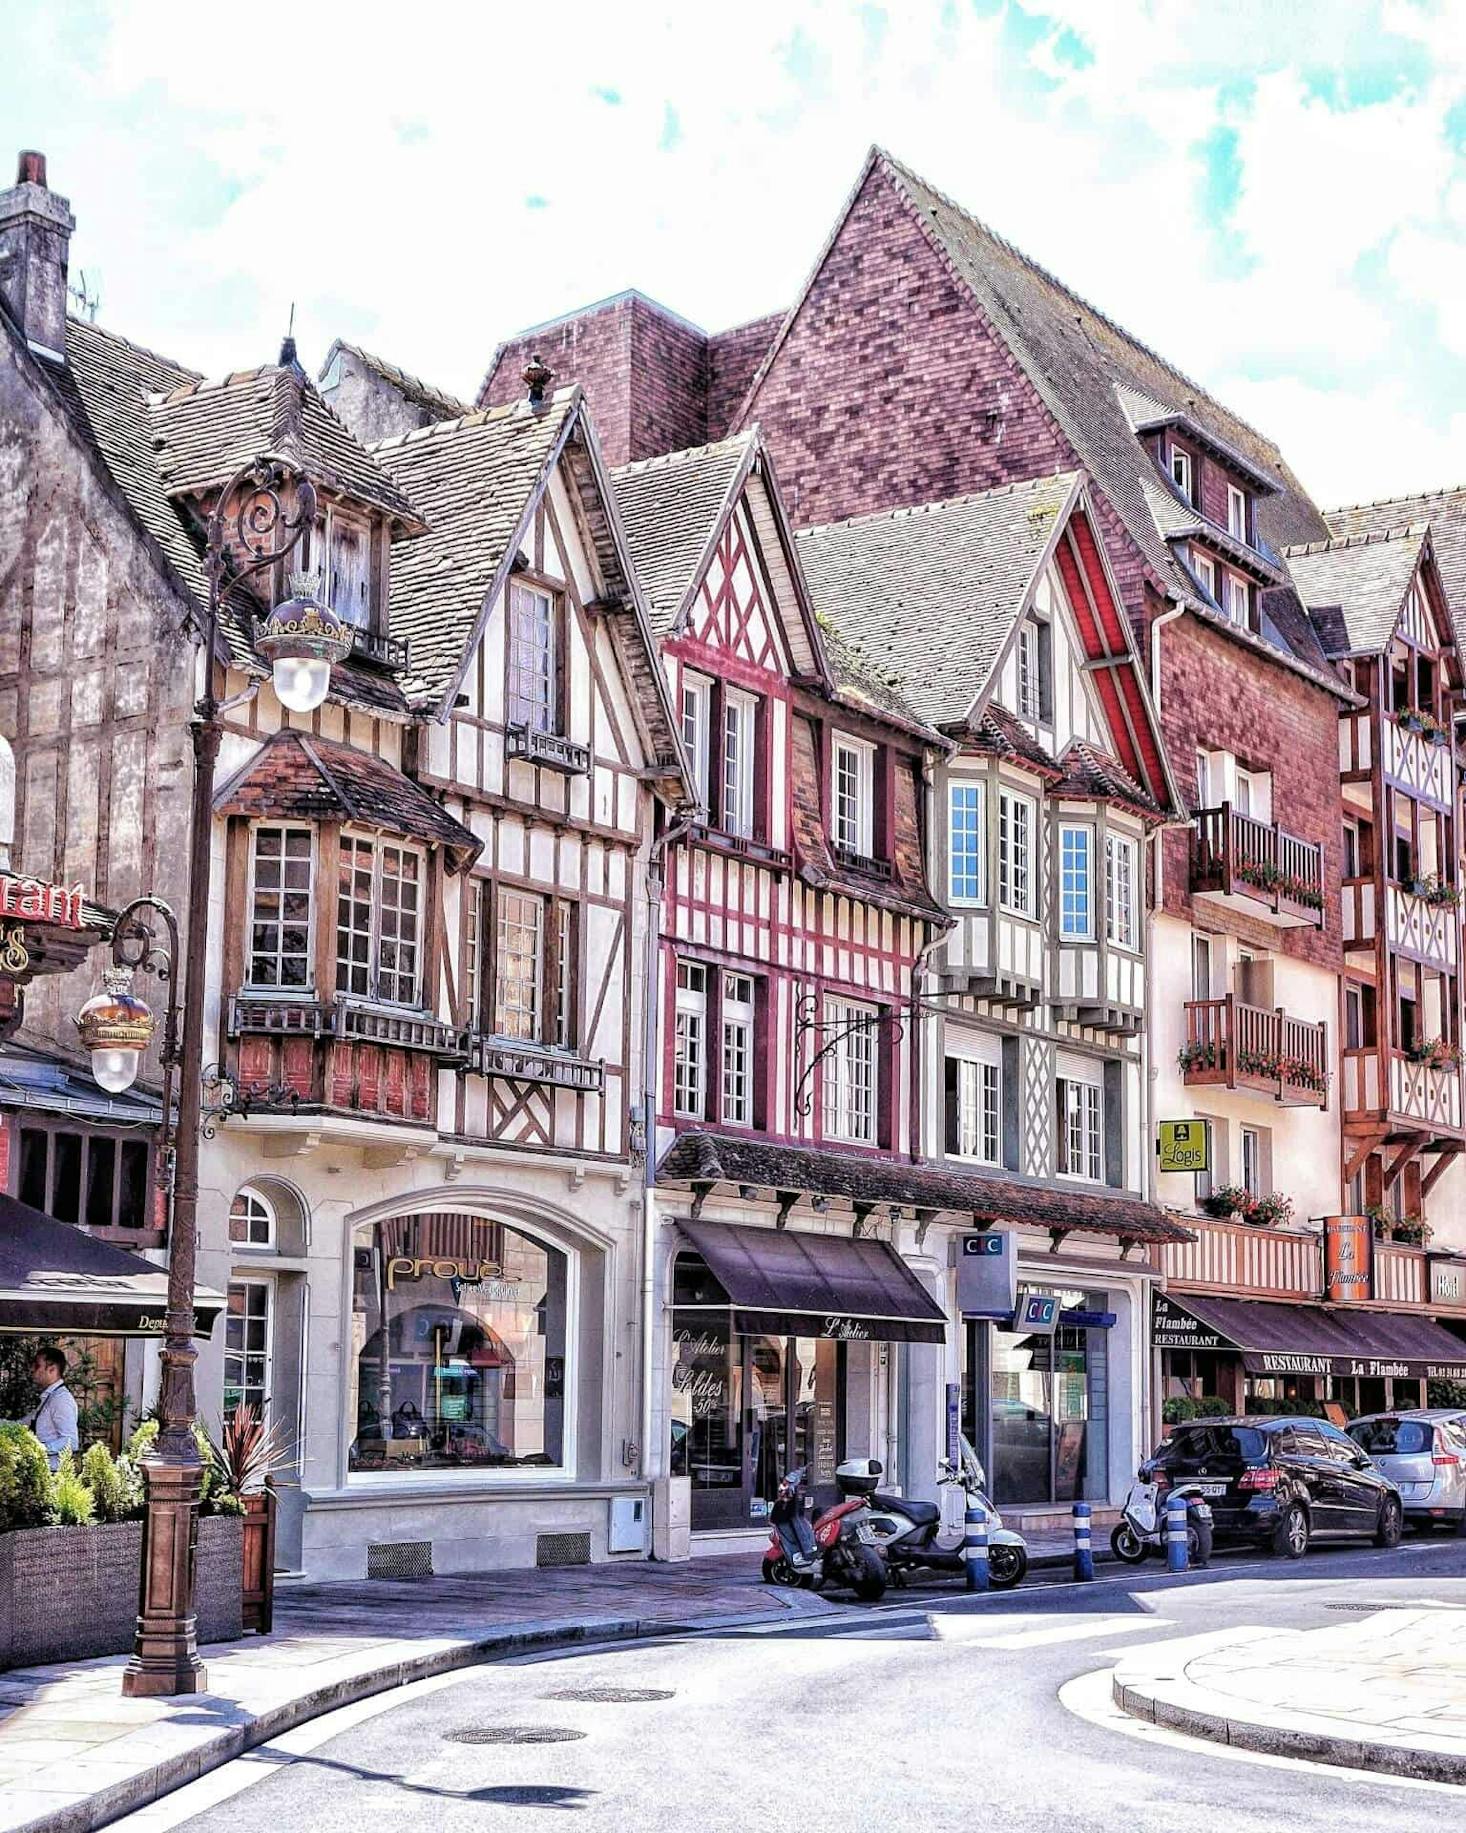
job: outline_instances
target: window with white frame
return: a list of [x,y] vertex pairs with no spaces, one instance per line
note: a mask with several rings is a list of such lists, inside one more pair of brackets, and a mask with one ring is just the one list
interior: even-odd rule
[[276,1211],[270,1199],[250,1185],[240,1187],[232,1203],[228,1218],[229,1239],[233,1245],[251,1248],[270,1248],[276,1244]]
[[1268,1194],[1267,1185],[1268,1178],[1265,1129],[1243,1126],[1240,1130],[1241,1156],[1241,1178],[1243,1188],[1255,1196]]
[[754,1125],[755,982],[752,976],[732,972],[723,974],[721,989],[721,1118],[725,1124],[748,1126]]
[[1198,808],[1206,808],[1212,806],[1212,788],[1213,774],[1210,754],[1206,750],[1198,749],[1196,753],[1196,769],[1195,782]]
[[1060,894],[1059,898],[1060,932],[1065,939],[1087,939],[1093,936],[1093,863],[1094,829],[1086,824],[1061,823],[1059,833]]
[[249,984],[253,987],[305,991],[313,984],[311,949],[311,890],[314,871],[314,841],[310,829],[273,825],[256,827],[253,833],[249,960]]
[[1192,979],[1192,999],[1199,1001],[1210,1000],[1212,996],[1213,976],[1213,949],[1211,937],[1194,932],[1191,939]]
[[465,1015],[469,1026],[476,1032],[482,1029],[484,1008],[482,984],[485,943],[485,913],[490,895],[488,880],[476,876],[468,882],[465,892],[468,902],[467,924],[465,929],[462,963]]
[[488,1035],[573,1050],[577,1041],[577,901],[480,878],[471,881],[463,960],[466,1016],[471,1027]]
[[1033,853],[1035,806],[1032,798],[1006,788],[999,791],[999,899],[1004,908],[1022,916],[1033,917],[1036,907]]
[[1037,721],[1043,717],[1042,658],[1039,626],[1031,619],[1026,619],[1019,628],[1016,652],[1017,711],[1020,717]]
[[553,997],[549,1042],[560,1048],[570,1049],[576,1042],[576,1001],[575,906],[566,898],[554,904],[555,951]]
[[826,1044],[823,1109],[824,1133],[828,1137],[866,1145],[876,1142],[876,1031],[877,1009],[843,1000],[830,1000],[825,1005]]
[[1107,936],[1110,942],[1129,950],[1138,947],[1139,926],[1138,905],[1138,848],[1133,838],[1110,833],[1106,838],[1106,884]]
[[419,995],[424,858],[416,849],[390,842],[342,834],[338,875],[336,988],[339,992],[398,1005],[416,1005]]
[[533,585],[514,582],[509,588],[506,717],[510,724],[523,725],[532,731],[551,733],[558,731],[558,619],[556,598],[549,590]]
[[494,961],[494,1034],[531,1043],[542,1041],[543,954],[545,938],[545,898],[539,894],[500,887],[497,892]]
[[270,1402],[273,1322],[273,1286],[269,1280],[230,1281],[227,1285],[223,1383],[223,1413],[227,1422],[241,1406],[249,1406],[257,1420],[268,1420]]
[[1102,1094],[1099,1084],[1069,1076],[1061,1076],[1056,1080],[1058,1133],[1057,1140],[1057,1168],[1059,1175],[1098,1183],[1103,1177]]
[[874,746],[837,734],[833,741],[834,782],[833,787],[833,837],[837,845],[862,858],[873,856],[873,810]]
[[712,684],[709,679],[684,671],[681,686],[681,729],[683,743],[701,806],[707,810],[709,803],[709,761],[710,757]]
[[985,905],[987,901],[986,863],[986,784],[980,781],[951,780],[948,794],[949,817],[948,830],[949,901],[955,905]]
[[997,1062],[948,1057],[946,1064],[947,1106],[947,1149],[950,1155],[997,1166],[1001,1155],[1001,1073]]
[[1247,582],[1238,575],[1228,572],[1225,576],[1224,608],[1230,621],[1241,627],[1247,627],[1250,622],[1250,590]]
[[704,1118],[706,1099],[706,1037],[708,969],[702,963],[680,959],[677,963],[674,1025],[673,1103],[675,1113],[682,1117]]
[[1229,534],[1235,539],[1245,544],[1248,540],[1248,505],[1245,493],[1230,483],[1227,487],[1227,525]]
[[1193,547],[1190,551],[1190,559],[1191,569],[1198,583],[1211,598],[1215,601],[1217,588],[1215,563],[1210,556]]
[[1174,444],[1169,447],[1168,461],[1171,478],[1185,499],[1190,503],[1193,499],[1192,476],[1192,462],[1190,454]]
[[754,829],[756,700],[748,694],[729,689],[724,694],[721,827],[730,835],[751,838]]

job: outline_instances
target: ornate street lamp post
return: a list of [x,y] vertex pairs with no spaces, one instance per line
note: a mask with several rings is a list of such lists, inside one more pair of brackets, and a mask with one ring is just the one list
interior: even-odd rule
[[[100,1085],[115,1093],[131,1085],[153,1032],[153,1015],[130,988],[134,969],[150,969],[168,988],[162,1047],[163,1085],[160,1179],[170,1194],[168,1292],[159,1398],[160,1428],[155,1449],[144,1462],[146,1508],[135,1650],[123,1676],[123,1694],[138,1698],[204,1691],[207,1677],[197,1652],[193,1590],[198,1508],[204,1470],[193,1429],[196,1412],[193,1339],[199,1142],[203,1113],[203,1012],[207,956],[214,777],[226,704],[216,700],[213,689],[222,600],[242,581],[286,560],[315,521],[315,492],[308,480],[282,461],[259,457],[224,488],[208,526],[205,557],[209,596],[203,625],[204,685],[191,725],[195,765],[191,812],[184,973],[179,987],[179,929],[171,908],[151,894],[136,899],[118,916],[105,991],[87,1003],[76,1020]],[[351,632],[314,594],[314,579],[294,574],[291,599],[271,612],[257,639],[257,652],[272,664],[278,696],[292,710],[309,711],[323,702],[333,666],[350,652]],[[171,1099],[175,1075],[179,1084],[176,1116]],[[150,916],[167,932],[161,942]],[[293,509],[285,496],[294,484]]]

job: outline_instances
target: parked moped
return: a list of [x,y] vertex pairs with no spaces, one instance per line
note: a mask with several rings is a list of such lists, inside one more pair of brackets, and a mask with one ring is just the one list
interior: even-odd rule
[[838,1466],[835,1476],[843,1500],[809,1521],[803,1489],[807,1467],[791,1470],[782,1479],[770,1514],[771,1538],[763,1559],[763,1578],[767,1583],[820,1589],[826,1584],[847,1588],[863,1601],[879,1600],[887,1588],[887,1571],[870,1524],[869,1497],[882,1470],[878,1461],[857,1459]]
[[1188,1564],[1204,1568],[1210,1561],[1213,1539],[1212,1513],[1199,1485],[1184,1482],[1170,1488],[1161,1475],[1149,1466],[1142,1466],[1124,1501],[1121,1519],[1112,1530],[1111,1547],[1116,1558],[1127,1564],[1140,1564],[1152,1553],[1164,1555],[1167,1501],[1175,1495],[1184,1498],[1187,1504]]
[[[895,1584],[903,1586],[910,1572],[921,1570],[955,1574],[965,1573],[962,1530],[943,1530],[941,1506],[878,1491],[872,1498],[871,1524]],[[939,1487],[960,1486],[964,1496],[964,1513],[975,1508],[982,1512],[987,1523],[989,1582],[994,1589],[1009,1589],[1020,1583],[1028,1568],[1028,1551],[1022,1535],[1003,1526],[1002,1517],[986,1493],[986,1475],[972,1445],[962,1437],[959,1462],[943,1459],[939,1467]]]

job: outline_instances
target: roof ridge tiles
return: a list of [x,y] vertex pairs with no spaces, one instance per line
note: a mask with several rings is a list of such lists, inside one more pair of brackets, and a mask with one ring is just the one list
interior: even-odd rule
[[67,323],[85,332],[94,334],[124,348],[202,380],[204,374],[151,347],[142,344],[95,322],[81,318],[73,314],[67,314]]
[[1014,243],[879,145],[871,149],[901,180],[925,190],[1024,265],[1146,357],[1238,425],[1282,459],[1275,441],[1233,410],[1223,405],[1208,389],[1109,315]]
[[749,427],[722,439],[628,462],[612,469],[613,478],[622,479],[643,475],[657,469],[670,469],[676,464],[687,463],[711,453],[727,451],[744,446],[761,437],[761,426],[756,422]]
[[1407,492],[1375,499],[1368,499],[1329,507],[1321,511],[1325,519],[1353,511],[1389,507],[1395,504],[1422,503],[1454,495],[1466,494],[1466,482],[1418,492]]
[[397,381],[427,397],[440,401],[457,404],[467,410],[467,404],[449,391],[429,382],[388,359],[344,338],[337,338],[333,347],[352,353],[387,379]]
[[1367,530],[1313,542],[1285,546],[1280,551],[1284,559],[1307,557],[1382,544],[1395,540],[1423,537],[1430,532],[1429,522],[1414,522],[1386,529]]
[[986,490],[969,492],[956,496],[913,505],[898,505],[825,523],[807,525],[795,531],[798,539],[836,529],[852,528],[884,521],[899,521],[950,509],[971,503],[994,501],[1003,497],[1036,492],[1043,486],[1076,479],[1081,475],[1081,467],[1072,467],[1035,478],[1011,481]]
[[[530,418],[534,412],[527,400],[517,399],[512,402],[468,411],[460,415],[375,441],[365,443],[364,448],[369,454],[402,449],[435,437],[445,437],[457,431],[519,416]],[[571,384],[554,391],[546,406],[568,403],[578,392],[579,384]]]

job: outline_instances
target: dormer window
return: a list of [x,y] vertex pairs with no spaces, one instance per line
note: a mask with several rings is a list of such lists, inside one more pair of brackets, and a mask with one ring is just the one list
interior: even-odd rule
[[871,858],[874,850],[873,829],[874,746],[843,736],[837,736],[834,741],[833,837],[837,845],[862,858]]
[[1015,687],[1016,711],[1021,718],[1038,723],[1048,720],[1050,700],[1051,639],[1048,625],[1030,617],[1020,624],[1015,653],[1016,682]]
[[1211,557],[1193,547],[1190,551],[1190,563],[1191,569],[1200,587],[1215,601],[1217,588],[1215,564]]
[[371,580],[371,534],[368,525],[331,505],[318,516],[313,534],[309,567],[321,573],[321,594],[339,618],[357,630],[370,630],[373,624]]
[[1226,573],[1225,581],[1224,609],[1230,621],[1242,628],[1250,627],[1250,589],[1247,581],[1236,574]]
[[1193,469],[1191,454],[1173,443],[1168,450],[1168,462],[1170,474],[1173,483],[1188,503],[1193,502]]
[[1227,532],[1236,540],[1245,544],[1248,542],[1248,503],[1245,493],[1230,483],[1227,487]]

